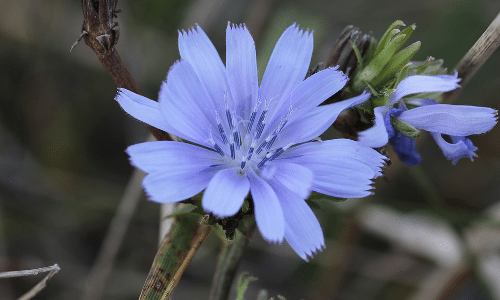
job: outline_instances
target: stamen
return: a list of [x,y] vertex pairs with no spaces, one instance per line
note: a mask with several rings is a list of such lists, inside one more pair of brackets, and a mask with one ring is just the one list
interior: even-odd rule
[[223,157],[225,156],[224,152],[223,151],[218,144],[217,145],[211,136],[210,141],[216,151]]
[[257,112],[255,111],[253,111],[250,117],[250,120],[246,130],[247,134],[249,134],[253,125],[253,123],[254,123]]
[[232,116],[229,110],[230,109],[226,109],[226,117],[229,125],[229,129],[232,130],[233,130],[234,126]]
[[267,109],[263,111],[260,117],[257,125],[255,139],[260,139],[260,138],[265,126],[265,118],[267,114],[268,110]]
[[233,135],[234,143],[236,144],[236,148],[239,149],[240,147],[240,139],[238,131],[235,130],[233,133]]
[[250,117],[249,123],[247,127],[247,134],[250,133],[254,123],[256,116],[258,108],[260,105],[261,101],[259,100],[258,100]]
[[271,161],[275,159],[282,154],[285,150],[282,148],[279,149],[273,154],[269,157],[269,161]]
[[254,148],[252,145],[249,149],[247,156],[247,157],[248,162],[251,158],[253,154]]
[[229,127],[230,130],[232,131],[234,127],[233,119],[231,113],[229,109],[229,104],[227,100],[226,92],[225,95],[225,108],[226,116]]
[[272,146],[276,140],[277,138],[277,133],[274,133],[272,136],[272,137],[268,143],[267,141],[266,149],[269,150]]
[[266,145],[268,143],[265,141],[260,145],[259,146],[256,151],[256,154],[260,154],[260,153]]
[[235,147],[234,142],[230,144],[230,147],[231,157],[234,161],[235,157]]
[[224,152],[223,151],[220,147],[219,145],[215,144],[213,145],[216,151],[223,157],[225,156]]
[[218,111],[215,111],[216,115],[216,121],[218,130],[224,144],[227,144],[228,142],[227,137],[225,133],[224,129],[222,125]]
[[270,159],[266,156],[267,157],[265,157],[261,160],[257,166],[259,168],[261,168],[264,164],[266,162]]

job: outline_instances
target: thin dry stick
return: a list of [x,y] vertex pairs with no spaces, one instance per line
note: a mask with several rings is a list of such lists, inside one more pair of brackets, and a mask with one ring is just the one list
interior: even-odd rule
[[[29,291],[17,299],[20,300],[27,300],[31,299],[35,296],[42,290],[46,287],[46,284],[48,280],[52,278],[55,274],[59,272],[60,268],[56,263],[55,265],[45,268],[40,268],[43,269],[51,269],[49,273],[36,285]],[[33,270],[29,270],[27,271],[31,271]],[[39,270],[41,269],[36,269]]]
[[57,263],[53,265],[48,267],[39,268],[35,269],[17,271],[1,272],[0,275],[0,279],[5,278],[19,277],[26,276],[33,276],[37,275],[41,273],[52,271],[55,270],[59,272],[60,268]]
[[[458,72],[458,76],[462,79],[461,84],[463,86],[467,83],[489,58],[500,45],[500,13],[499,13],[478,40],[460,61],[455,68]],[[452,103],[461,90],[462,89],[456,89],[444,95],[443,103]]]
[[107,232],[97,258],[86,281],[85,288],[82,299],[87,300],[91,300],[102,299],[106,289],[106,285],[111,273],[115,258],[121,245],[132,216],[136,209],[139,200],[142,195],[141,182],[145,175],[142,171],[135,169],[125,190],[116,213]]

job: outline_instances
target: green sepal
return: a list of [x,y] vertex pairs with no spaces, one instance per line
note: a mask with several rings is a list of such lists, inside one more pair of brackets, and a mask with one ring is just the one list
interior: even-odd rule
[[377,86],[382,85],[386,83],[396,75],[411,59],[416,53],[419,49],[421,44],[420,42],[415,42],[409,46],[404,49],[400,51],[392,57],[386,65],[381,73],[371,81],[372,86]]
[[254,281],[258,279],[257,278],[250,275],[246,272],[242,272],[239,276],[237,282],[237,295],[236,300],[244,300],[244,295],[247,289],[249,284]]
[[385,48],[380,51],[360,73],[358,73],[353,83],[353,88],[357,91],[361,91],[366,88],[366,83],[369,83],[381,73],[386,65],[390,60],[400,46],[401,41],[405,38],[405,35],[396,35]]
[[392,119],[391,117],[391,123],[393,126],[395,130],[399,131],[406,136],[410,138],[415,138],[419,136],[419,130],[414,127],[411,125],[398,119],[393,117]]
[[413,25],[409,26],[401,31],[399,34],[401,35],[405,35],[405,37],[401,42],[400,47],[409,39],[415,30],[416,29],[416,25],[415,24],[411,24]]
[[447,69],[442,66],[444,62],[441,58],[436,60],[434,57],[429,57],[424,61],[412,61],[412,64],[408,70],[407,76],[414,75],[440,75],[447,74]]
[[393,36],[399,32],[398,28],[401,26],[405,26],[405,24],[400,20],[396,20],[396,21],[392,23],[381,38],[377,48],[374,53],[374,56],[378,55],[382,49],[386,47],[386,45],[390,40]]

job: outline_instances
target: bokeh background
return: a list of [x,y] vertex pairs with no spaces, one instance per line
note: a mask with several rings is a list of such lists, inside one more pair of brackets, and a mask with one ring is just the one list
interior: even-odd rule
[[[87,278],[133,170],[124,151],[127,146],[145,140],[148,132],[146,127],[125,114],[113,99],[117,89],[91,50],[82,42],[70,53],[70,47],[80,34],[83,17],[78,0],[0,1],[0,272],[41,267],[58,263],[61,270],[35,299],[82,299]],[[420,139],[419,148],[425,161],[415,168],[400,164],[389,149],[393,164],[387,168],[387,180],[376,180],[376,195],[364,199],[335,203],[324,202],[316,212],[326,236],[326,249],[306,264],[286,245],[269,245],[254,233],[238,272],[245,271],[260,279],[250,284],[246,299],[255,299],[260,290],[267,289],[269,297],[280,294],[289,299],[500,299],[500,130],[498,126],[488,133],[470,138],[479,149],[474,163],[464,159],[453,167],[427,135]],[[442,59],[450,71],[500,11],[500,2],[495,0],[458,1],[388,0],[315,1],[231,0],[198,0],[118,1],[121,34],[117,49],[145,96],[154,99],[169,67],[178,59],[177,31],[199,24],[211,38],[224,59],[226,22],[246,23],[255,39],[261,74],[277,38],[293,21],[314,31],[315,44],[312,65],[326,60],[335,40],[346,25],[353,24],[379,38],[392,22],[399,19],[409,25],[416,23],[417,29],[409,42],[420,40],[422,45],[415,58],[422,61],[429,56]],[[104,299],[137,299],[155,253],[158,242],[159,205],[148,201],[142,196],[115,261]],[[174,294],[173,299],[207,299],[220,242],[211,234],[194,259]],[[500,54],[498,50],[463,89],[455,103],[500,108]],[[0,279],[0,299],[16,299],[44,277]]]

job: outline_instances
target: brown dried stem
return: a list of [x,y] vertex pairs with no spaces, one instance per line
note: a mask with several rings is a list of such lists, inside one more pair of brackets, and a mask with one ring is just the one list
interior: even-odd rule
[[[481,36],[460,61],[455,68],[458,73],[458,77],[462,79],[461,84],[463,87],[468,82],[483,65],[500,45],[500,13],[499,13]],[[444,95],[443,99],[443,103],[449,103],[453,102],[461,90],[462,89],[456,89]]]
[[[119,37],[119,30],[118,23],[113,20],[118,12],[116,9],[117,0],[80,0],[83,12],[84,18],[82,29],[82,33],[79,40],[83,38],[85,42],[96,55],[101,63],[107,71],[118,87],[122,87],[139,94],[141,93],[139,88],[131,75],[123,63],[115,47]],[[149,126],[149,129],[157,140],[173,140],[173,136],[155,127]]]

